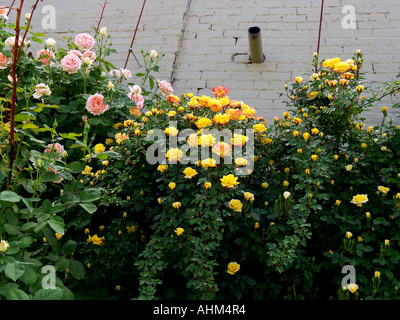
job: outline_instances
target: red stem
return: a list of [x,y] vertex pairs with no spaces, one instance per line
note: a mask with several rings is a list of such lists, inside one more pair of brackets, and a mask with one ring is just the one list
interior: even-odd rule
[[98,32],[99,34],[99,30],[101,23],[102,19],[103,19],[105,8],[107,4],[107,0],[105,0],[104,5],[100,6],[102,7],[102,10],[100,18],[98,22],[98,23],[95,36],[94,38],[96,39]]
[[10,122],[10,155],[8,164],[9,168],[7,183],[7,188],[9,189],[11,184],[12,176],[13,164],[15,156],[15,121],[14,123],[15,115],[15,109],[17,97],[17,89],[18,85],[17,78],[17,64],[21,54],[26,36],[29,29],[31,20],[39,0],[36,1],[32,8],[31,16],[21,42],[21,46],[19,46],[20,30],[20,22],[22,9],[24,4],[24,0],[21,0],[17,11],[15,31],[15,40],[13,50],[12,76],[13,84],[11,103]]

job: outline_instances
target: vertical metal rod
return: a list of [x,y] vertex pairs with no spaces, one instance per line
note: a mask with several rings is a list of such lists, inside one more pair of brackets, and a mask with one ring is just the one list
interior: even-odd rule
[[[320,40],[321,36],[322,22],[323,16],[324,4],[324,0],[322,0],[321,7],[320,19],[319,26],[318,40],[317,49],[317,53],[319,56],[320,46]],[[315,68],[315,71],[317,71],[317,65]]]
[[136,33],[138,29],[142,15],[143,11],[145,6],[146,0],[144,0],[143,3],[142,7],[137,23],[136,28],[132,39],[131,46],[130,44],[128,55],[125,64],[124,68],[125,70],[128,64],[129,59],[133,45],[136,35]]

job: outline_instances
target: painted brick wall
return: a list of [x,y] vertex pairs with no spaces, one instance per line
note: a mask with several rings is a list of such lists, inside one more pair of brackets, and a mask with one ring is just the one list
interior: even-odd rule
[[[211,89],[218,84],[230,88],[230,98],[242,100],[256,108],[259,114],[271,120],[275,116],[281,116],[285,106],[278,94],[297,75],[307,76],[311,71],[312,53],[316,52],[321,0],[304,1],[272,0],[245,1],[241,0],[147,0],[134,46],[134,54],[140,59],[140,50],[154,49],[167,54],[161,64],[160,79],[172,80],[176,93],[191,92],[198,94],[211,94]],[[395,79],[400,65],[400,2],[396,0],[373,1],[369,0],[325,1],[320,53],[322,58],[340,57],[348,60],[358,48],[364,51],[366,79],[366,86],[376,87]],[[40,11],[45,4],[56,7],[56,30],[45,30],[49,35],[62,42],[61,37],[66,34],[72,36],[80,32],[91,32],[100,14],[104,0],[70,0],[66,2],[58,0],[45,0],[40,6],[34,19],[37,30],[41,31],[41,20],[46,15]],[[124,65],[143,0],[109,0],[102,25],[107,27],[112,36],[113,45],[119,52],[110,59],[118,68]],[[261,64],[247,64],[249,51],[247,31],[250,26],[259,26],[262,31],[263,50],[267,60]],[[356,30],[344,30],[341,23],[344,16],[342,9],[347,4],[356,8]],[[376,124],[381,120],[380,106],[393,104],[393,100],[389,98],[366,113],[367,123]],[[132,56],[127,67],[136,73],[142,70]],[[400,119],[393,116],[397,124]]]

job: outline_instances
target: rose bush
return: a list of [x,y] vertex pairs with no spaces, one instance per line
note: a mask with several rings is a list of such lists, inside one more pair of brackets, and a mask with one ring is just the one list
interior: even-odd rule
[[[365,128],[363,111],[380,102],[383,96],[400,91],[396,80],[367,98],[368,89],[363,84],[363,54],[359,51],[350,59],[343,61],[339,58],[321,60],[315,53],[312,74],[295,78],[285,89],[288,111],[268,122],[238,97],[229,97],[229,88],[222,85],[210,90],[210,95],[176,94],[168,81],[154,78],[162,55],[153,50],[142,51],[144,71],[133,75],[130,70],[115,67],[106,60],[113,51],[106,29],[94,30],[96,37],[84,32],[67,40],[66,48],[61,47],[52,39],[41,40],[45,35],[31,32],[20,44],[24,46],[16,66],[18,80],[15,113],[15,160],[10,162],[11,139],[12,61],[16,36],[6,30],[16,26],[1,21],[0,62],[1,121],[0,214],[0,297],[7,299],[156,299],[396,299],[398,288],[400,189],[400,127],[387,119],[391,109],[382,105],[382,124]],[[356,268],[356,281],[342,289],[342,268],[347,265]],[[51,265],[56,270],[55,289],[44,289],[47,279],[42,267]],[[43,44],[37,53],[31,51],[31,40]]]

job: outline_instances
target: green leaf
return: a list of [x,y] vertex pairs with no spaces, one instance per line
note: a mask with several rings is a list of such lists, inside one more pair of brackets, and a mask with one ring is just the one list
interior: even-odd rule
[[92,214],[97,211],[97,206],[95,204],[88,202],[90,203],[79,203],[80,206],[89,213]]
[[6,223],[8,224],[4,224],[4,230],[10,235],[17,235],[19,231],[19,230],[16,226]]
[[77,243],[73,240],[69,240],[63,245],[62,249],[62,253],[66,256],[72,255],[76,249],[77,247]]
[[19,202],[22,198],[16,193],[12,191],[6,190],[8,191],[2,191],[0,194],[0,201],[6,201],[15,203]]
[[82,136],[82,134],[72,133],[69,133],[65,134],[60,134],[60,136],[66,139],[75,140],[77,140],[77,138]]
[[59,217],[55,216],[51,216],[49,220],[47,221],[49,225],[55,232],[59,234],[63,234],[65,232],[64,229],[65,224],[64,223],[63,219]]
[[29,266],[25,266],[25,271],[20,280],[21,281],[26,284],[33,284],[36,282],[37,278],[37,274],[33,269],[33,268]]
[[86,189],[85,191],[79,192],[78,196],[81,202],[93,202],[101,198],[101,192],[96,189]]
[[19,262],[15,262],[11,263],[8,263],[5,268],[4,272],[7,277],[15,282],[16,281],[24,274],[25,270],[25,269],[24,265]]
[[84,268],[81,262],[80,262],[76,260],[70,260],[70,268],[69,266],[70,273],[75,279],[79,280],[83,278],[84,276]]
[[49,172],[46,172],[42,175],[41,182],[45,183],[46,182],[50,182],[54,181],[58,179],[57,174],[51,171],[47,171]]
[[7,291],[6,295],[6,299],[9,300],[30,300],[30,298],[25,292],[20,289],[16,288],[11,288]]
[[72,173],[80,173],[85,170],[86,165],[83,163],[76,161],[75,162],[71,162],[68,166],[68,167]]
[[63,290],[59,288],[54,288],[56,289],[41,289],[35,293],[34,298],[34,300],[62,300],[63,298]]

